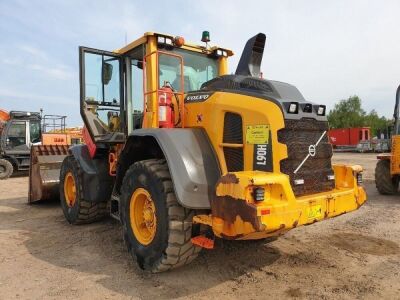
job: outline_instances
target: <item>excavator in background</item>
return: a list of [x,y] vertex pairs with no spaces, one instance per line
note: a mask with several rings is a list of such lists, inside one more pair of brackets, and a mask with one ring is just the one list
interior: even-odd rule
[[[67,146],[71,145],[71,135],[65,129],[65,116],[49,115],[42,116],[41,112],[14,111],[8,112],[4,110],[0,110],[0,179],[7,179],[16,171],[25,171],[29,170],[31,154],[31,150],[35,147],[48,146],[56,147],[60,146],[65,147],[65,155],[67,150]],[[58,132],[53,132],[55,130]]]
[[[367,200],[362,185],[362,167],[355,165],[331,165],[332,149],[327,137],[328,125],[325,106],[307,101],[294,85],[277,81],[262,79],[260,69],[266,37],[262,32],[248,40],[234,75],[229,75],[227,62],[233,52],[227,48],[209,46],[209,32],[203,32],[202,41],[205,45],[188,44],[183,37],[150,32],[115,52],[79,47],[80,73],[80,112],[85,125],[83,133],[84,144],[71,147],[56,173],[57,164],[44,164],[45,154],[32,162],[29,201],[34,202],[46,198],[51,193],[40,193],[40,181],[59,182],[59,197],[65,218],[72,224],[92,223],[109,214],[122,223],[123,236],[128,249],[141,268],[155,272],[162,272],[190,263],[203,248],[213,249],[215,238],[234,240],[260,239],[280,235],[298,226],[310,224],[356,210]],[[42,171],[49,169],[54,177],[45,177]]]
[[377,156],[378,161],[376,165],[375,172],[375,181],[376,187],[380,194],[387,195],[392,195],[398,193],[400,177],[400,128],[399,115],[400,93],[400,85],[399,85],[396,92],[396,96],[394,112],[393,117],[394,117],[394,121],[393,125],[390,129],[391,133],[391,138],[390,153],[385,153]]

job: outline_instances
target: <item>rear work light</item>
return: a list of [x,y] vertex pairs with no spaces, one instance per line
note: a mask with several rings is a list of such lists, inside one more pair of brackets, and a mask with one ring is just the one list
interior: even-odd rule
[[293,114],[298,113],[298,108],[299,104],[296,102],[291,102],[289,105],[288,109],[288,113],[289,113]]
[[258,187],[253,190],[253,196],[255,201],[258,202],[264,201],[264,195],[265,191],[264,188],[260,187]]
[[324,116],[325,115],[326,107],[325,105],[320,105],[317,110],[317,115],[322,116]]
[[306,104],[305,104],[303,108],[303,112],[307,113],[311,113],[312,111],[312,104],[308,103]]

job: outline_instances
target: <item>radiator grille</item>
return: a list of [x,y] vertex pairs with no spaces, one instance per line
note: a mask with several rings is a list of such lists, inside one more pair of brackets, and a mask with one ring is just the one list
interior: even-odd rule
[[227,112],[224,118],[223,144],[233,144],[237,146],[235,147],[223,146],[223,150],[227,168],[228,172],[243,171],[244,167],[243,146],[243,134],[242,117],[238,114]]
[[[294,172],[309,153],[309,146],[315,144],[320,138],[324,131],[328,131],[328,123],[325,121],[319,121],[312,119],[303,119],[299,120],[285,120],[285,128],[278,131],[278,138],[279,142],[286,144],[288,151],[288,158],[281,161],[280,165],[282,173],[289,175],[294,194],[298,196],[327,191],[332,190],[335,184],[333,180],[328,180],[328,175],[333,175],[333,171],[331,163],[332,152],[332,148],[329,142],[327,132],[326,133],[319,144],[316,148],[316,153],[314,157],[309,157],[295,175]],[[295,179],[303,179],[305,184],[299,185],[295,184]]]

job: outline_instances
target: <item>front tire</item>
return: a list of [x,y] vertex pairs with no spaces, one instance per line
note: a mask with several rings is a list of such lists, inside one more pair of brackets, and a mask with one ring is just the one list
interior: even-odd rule
[[392,195],[397,193],[398,189],[399,182],[397,177],[392,177],[390,171],[390,160],[379,160],[376,166],[375,171],[375,179],[376,187],[380,194],[387,195]]
[[107,202],[100,202],[98,203],[86,201],[83,198],[82,173],[80,169],[79,162],[72,156],[67,156],[62,163],[60,174],[60,198],[62,210],[67,221],[72,224],[88,224],[102,219],[107,213]]
[[0,159],[0,180],[8,179],[12,174],[14,170],[13,166],[8,160],[4,159]]
[[191,243],[193,211],[182,207],[177,201],[167,164],[165,160],[151,159],[137,162],[130,167],[125,176],[123,181],[121,199],[121,220],[123,227],[123,237],[129,251],[142,269],[148,270],[156,273],[179,267],[189,263],[197,256],[201,249]]

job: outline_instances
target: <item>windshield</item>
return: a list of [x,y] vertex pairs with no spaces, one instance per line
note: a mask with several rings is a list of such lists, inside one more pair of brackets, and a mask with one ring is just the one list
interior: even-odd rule
[[[171,52],[182,56],[184,64],[183,68],[184,78],[184,86],[183,88],[184,92],[195,91],[200,89],[203,83],[212,79],[218,75],[218,63],[217,59],[206,56],[205,54],[188,51],[181,49],[174,48]],[[177,91],[182,90],[180,76],[181,70],[180,59],[176,57],[160,53],[159,58],[159,82],[160,88],[169,84]]]

